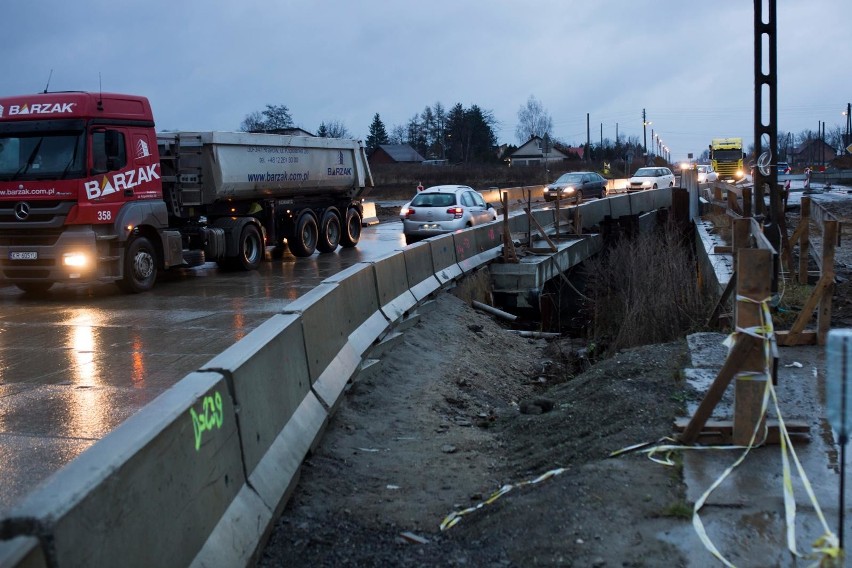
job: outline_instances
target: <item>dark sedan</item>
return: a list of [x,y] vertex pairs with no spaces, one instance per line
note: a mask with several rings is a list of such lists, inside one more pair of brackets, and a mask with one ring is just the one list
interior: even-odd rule
[[544,187],[544,197],[546,201],[552,201],[557,199],[574,198],[579,195],[584,198],[588,197],[599,198],[605,198],[607,193],[607,180],[595,172],[569,172],[563,174],[553,182]]

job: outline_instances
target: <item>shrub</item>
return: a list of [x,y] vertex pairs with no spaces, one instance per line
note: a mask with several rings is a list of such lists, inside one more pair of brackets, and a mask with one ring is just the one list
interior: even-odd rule
[[604,255],[586,262],[587,294],[586,309],[590,319],[589,335],[594,342],[608,345],[610,351],[647,344],[668,342],[702,328],[712,305],[711,300],[703,295],[699,289],[694,258],[676,230],[670,226],[667,230],[619,240]]

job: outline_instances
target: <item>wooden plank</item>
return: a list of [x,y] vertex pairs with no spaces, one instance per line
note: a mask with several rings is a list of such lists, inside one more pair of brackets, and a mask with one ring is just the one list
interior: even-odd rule
[[819,304],[819,308],[817,312],[817,329],[818,345],[824,346],[827,342],[827,336],[831,322],[831,312],[834,287],[834,280],[835,246],[838,241],[838,236],[840,232],[840,223],[835,220],[824,220],[822,265],[824,277],[827,283],[826,289]]
[[755,350],[762,350],[762,342],[753,336],[740,334],[734,346],[729,353],[722,367],[695,412],[689,423],[679,438],[681,442],[688,444],[693,443],[711,416],[713,411],[720,400],[731,381],[739,370],[742,360]]
[[769,378],[766,374],[756,375],[745,373],[741,373],[736,376],[734,395],[734,420],[732,438],[734,445],[748,445],[754,435],[755,428],[759,429],[754,441],[756,445],[764,442],[764,430],[761,426],[765,424],[765,414],[761,413],[763,399]]
[[519,263],[511,233],[509,222],[509,213],[508,192],[501,192],[501,200],[504,213],[503,226],[503,260],[507,263]]
[[810,209],[811,199],[808,197],[802,197],[801,202],[801,219],[800,223],[804,228],[799,239],[799,266],[798,283],[804,285],[808,283],[809,235]]
[[719,299],[713,309],[706,323],[707,327],[717,327],[720,323],[721,310],[722,308],[734,292],[736,285],[736,272],[734,272],[728,282]]
[[[763,249],[739,249],[736,268],[738,276],[737,296],[744,299],[736,301],[735,329],[750,329],[770,323],[762,321],[764,316],[761,303],[770,297],[771,276],[773,255],[770,251]],[[752,399],[757,389],[753,384],[749,385],[747,380],[737,380],[736,395],[748,397],[741,403],[735,400],[734,429],[734,442],[740,444],[747,444],[760,418],[759,409],[755,412]],[[763,346],[764,340],[754,338],[759,347],[750,351],[741,361],[738,371],[748,374],[763,374],[769,365]],[[753,337],[742,332],[737,335],[737,343],[744,337]]]
[[[729,445],[733,443],[733,421],[726,421],[710,420],[699,434],[696,443],[704,445]],[[810,442],[810,426],[807,422],[795,421],[785,421],[786,428],[791,439],[795,442]],[[767,422],[767,433],[766,444],[780,444],[781,439],[778,421],[770,418]],[[676,433],[684,430],[688,423],[688,418],[677,418],[674,428]]]
[[552,252],[557,252],[558,249],[546,233],[546,232],[536,220],[532,214],[530,208],[524,208],[525,213],[526,213],[529,220],[535,227],[538,231],[542,238],[548,245]]
[[775,332],[777,343],[782,346],[813,345],[817,345],[817,333],[814,331],[803,331],[793,335],[791,335],[789,331],[783,330]]

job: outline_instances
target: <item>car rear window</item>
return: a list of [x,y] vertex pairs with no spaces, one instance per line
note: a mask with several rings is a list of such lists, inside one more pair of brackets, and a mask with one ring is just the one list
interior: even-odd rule
[[454,205],[456,202],[455,194],[445,193],[422,193],[415,196],[415,198],[411,201],[410,206],[414,207],[418,206],[423,207],[442,207]]

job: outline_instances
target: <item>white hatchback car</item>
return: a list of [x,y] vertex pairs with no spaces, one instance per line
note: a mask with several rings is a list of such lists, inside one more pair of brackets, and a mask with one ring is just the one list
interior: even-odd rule
[[670,169],[666,167],[644,167],[637,170],[628,181],[627,186],[627,191],[634,191],[674,186],[674,175]]
[[406,243],[410,244],[418,240],[497,220],[497,212],[490,204],[486,203],[481,194],[469,186],[455,185],[432,186],[418,193],[400,212]]
[[697,173],[697,179],[698,183],[708,183],[716,181],[718,179],[718,175],[713,169],[711,165],[696,165]]

